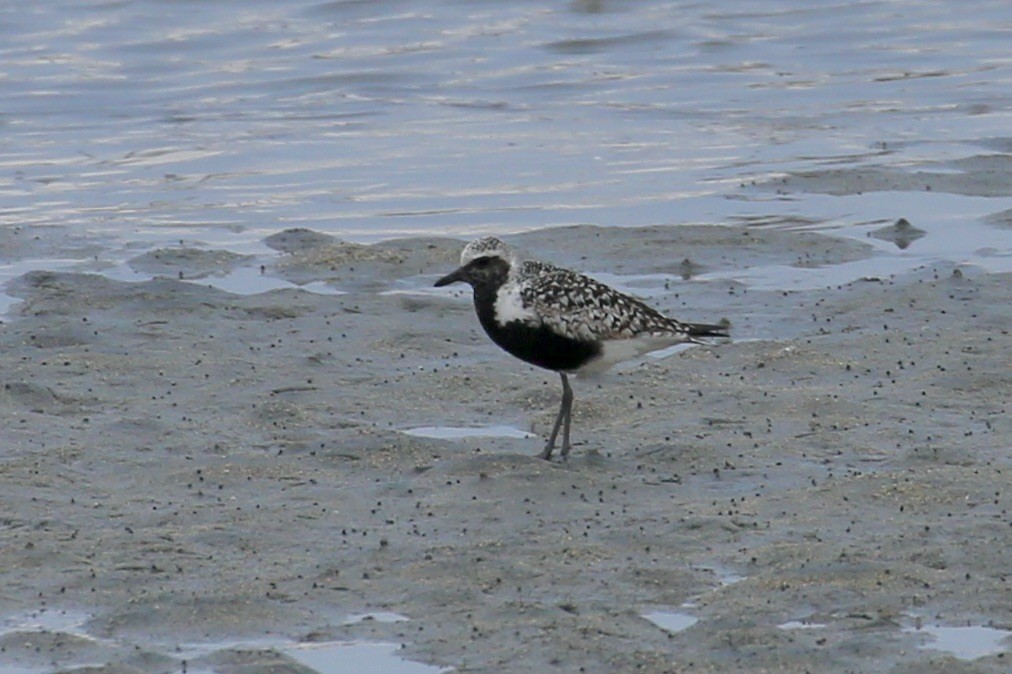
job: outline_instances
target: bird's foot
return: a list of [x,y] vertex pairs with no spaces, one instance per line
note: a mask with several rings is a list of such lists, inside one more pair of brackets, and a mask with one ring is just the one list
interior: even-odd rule
[[[554,446],[548,446],[537,456],[540,458],[551,462]],[[568,462],[569,447],[564,445],[560,450],[558,461],[560,463],[564,463]]]

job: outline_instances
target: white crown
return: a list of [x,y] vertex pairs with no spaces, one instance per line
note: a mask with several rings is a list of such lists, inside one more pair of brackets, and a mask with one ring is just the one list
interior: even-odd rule
[[494,237],[486,237],[473,241],[466,245],[461,254],[461,266],[466,265],[473,260],[482,257],[499,257],[512,265],[516,258],[515,254],[512,249],[499,239]]

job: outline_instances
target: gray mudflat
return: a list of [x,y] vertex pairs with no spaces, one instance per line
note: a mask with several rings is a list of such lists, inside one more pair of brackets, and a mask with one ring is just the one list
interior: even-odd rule
[[[88,616],[79,633],[11,631],[0,638],[1,667],[67,668],[99,662],[95,672],[179,672],[170,644],[282,638],[298,641],[360,639],[404,643],[411,658],[471,672],[1007,672],[1011,655],[1001,652],[966,661],[934,649],[917,622],[1012,629],[1010,417],[1012,278],[944,266],[802,292],[751,289],[728,278],[754,264],[818,268],[871,256],[867,245],[813,234],[729,227],[643,229],[556,228],[510,238],[542,258],[594,272],[628,275],[626,286],[673,316],[698,321],[731,320],[736,341],[635,362],[599,381],[575,381],[574,452],[566,465],[535,459],[558,405],[558,377],[510,359],[484,338],[465,292],[429,292],[429,284],[454,266],[461,243],[444,239],[391,241],[372,249],[301,235],[274,240],[285,253],[267,272],[348,292],[335,296],[292,289],[240,296],[174,277],[129,284],[86,273],[31,272],[6,290],[23,300],[0,327],[0,584],[0,613],[69,609]],[[204,669],[250,673],[309,671],[268,647],[205,654]],[[445,440],[406,434],[415,428],[504,426],[539,435]],[[686,613],[699,621],[672,633],[643,616],[655,611]],[[343,622],[349,614],[380,610],[400,613],[411,620]],[[242,263],[232,256],[207,254],[198,261],[200,274]]]

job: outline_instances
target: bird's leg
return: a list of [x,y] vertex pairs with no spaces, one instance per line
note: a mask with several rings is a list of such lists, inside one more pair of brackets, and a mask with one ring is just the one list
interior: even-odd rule
[[563,386],[563,404],[565,411],[565,416],[563,424],[563,437],[561,449],[561,455],[564,461],[567,459],[570,448],[570,431],[572,407],[574,396],[567,377],[564,373],[560,373],[562,378]]
[[563,395],[561,405],[552,430],[544,450],[539,456],[544,459],[550,459],[560,429],[565,421],[565,428],[563,438],[563,456],[568,455],[569,443],[569,413],[572,402],[572,391],[568,383],[568,379],[564,373],[560,373],[563,385]]

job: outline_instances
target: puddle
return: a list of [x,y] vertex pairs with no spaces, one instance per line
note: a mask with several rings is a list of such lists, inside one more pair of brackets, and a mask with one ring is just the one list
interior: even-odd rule
[[451,671],[451,669],[418,663],[406,660],[396,654],[403,648],[399,644],[379,643],[331,642],[316,644],[303,644],[279,650],[304,666],[314,670],[319,674],[358,674],[362,672],[383,672],[387,674],[428,674]]
[[334,288],[327,283],[322,281],[315,281],[302,285],[296,285],[292,287],[297,287],[307,292],[319,294],[337,295],[348,294],[344,291],[338,290]]
[[838,264],[816,267],[799,267],[787,265],[769,265],[707,274],[700,277],[701,280],[733,280],[755,290],[790,290],[795,291],[814,290],[848,284],[858,279],[871,277],[886,278],[900,270],[892,257],[882,256]]
[[1012,649],[1012,630],[1000,629],[982,626],[972,626],[952,627],[926,624],[917,626],[903,627],[903,633],[927,633],[932,639],[922,644],[919,648],[942,651],[962,660],[972,660],[1004,652]]
[[347,625],[356,624],[361,622],[370,620],[383,623],[390,623],[408,621],[408,617],[392,612],[384,612],[375,612],[349,615],[345,620],[343,624]]
[[68,610],[60,610],[52,611],[44,609],[37,611],[13,616],[0,620],[0,634],[17,631],[60,632],[90,639],[95,639],[83,630],[83,625],[89,621],[92,616],[82,611]]
[[777,625],[778,628],[784,630],[820,629],[826,627],[825,624],[810,622],[804,620],[791,620]]
[[743,576],[732,571],[724,567],[718,566],[697,566],[698,569],[708,571],[714,574],[718,582],[720,587],[725,587],[745,580],[748,576]]
[[[213,273],[196,277],[179,279],[185,282],[210,286],[225,291],[242,295],[252,295],[282,289],[295,288],[318,294],[338,295],[344,293],[321,281],[300,285],[281,278],[261,273],[259,267],[255,265],[238,267],[223,274]],[[135,271],[124,263],[94,272],[113,280],[128,282],[142,282],[156,277],[151,274]],[[159,275],[164,278],[172,276]]]
[[491,426],[468,427],[430,426],[405,429],[403,433],[414,436],[450,440],[454,440],[477,437],[502,437],[523,439],[537,437],[533,434],[513,427],[502,425],[489,425]]
[[255,267],[241,267],[222,275],[209,275],[204,277],[192,279],[183,279],[184,281],[206,285],[232,293],[244,295],[252,295],[282,289],[296,288],[308,292],[319,294],[335,295],[346,294],[322,282],[318,281],[302,285],[299,285],[283,279],[263,274]]
[[[71,635],[115,648],[133,648],[157,652],[178,660],[182,671],[188,671],[192,674],[211,674],[217,667],[204,665],[200,660],[224,651],[234,650],[249,651],[272,651],[283,654],[319,674],[357,674],[361,672],[380,671],[390,674],[431,674],[452,671],[452,669],[418,663],[405,659],[399,653],[404,649],[402,644],[382,642],[336,641],[312,643],[298,642],[280,638],[191,643],[174,646],[161,645],[128,644],[115,639],[99,639],[88,633],[83,627],[93,617],[89,614],[72,610],[44,610],[16,615],[0,620],[0,637],[13,632],[43,632]],[[379,611],[348,615],[343,624],[348,625],[370,620],[387,623],[407,621],[408,617],[392,612]],[[0,674],[41,674],[52,671],[52,667],[33,664],[0,663]],[[60,666],[67,670],[95,663],[64,663]]]
[[37,668],[24,667],[14,666],[8,666],[0,665],[0,674],[42,674],[42,672],[47,671]]
[[466,291],[460,286],[449,286],[437,288],[432,285],[440,276],[434,274],[430,280],[427,276],[420,285],[409,285],[409,280],[403,280],[396,282],[405,286],[403,287],[382,291],[377,294],[384,296],[401,295],[408,296],[441,297],[459,298],[463,300],[470,300],[472,296],[469,287]]
[[[195,674],[211,674],[219,669],[215,666],[207,667],[200,659],[225,651],[269,651],[282,654],[319,674],[359,674],[363,672],[382,672],[390,674],[433,674],[452,671],[452,668],[446,668],[410,661],[397,654],[404,648],[401,644],[382,642],[370,643],[354,641],[333,641],[310,643],[260,639],[251,641],[215,642],[183,645],[173,656],[186,663],[185,671]],[[0,668],[0,674],[7,674],[4,670]]]
[[676,633],[686,630],[700,620],[694,616],[685,613],[668,611],[651,611],[640,615],[666,631],[672,633]]
[[[114,649],[118,644],[112,640],[95,637],[85,630],[84,626],[93,616],[82,611],[39,609],[41,610],[10,616],[0,620],[0,638],[11,634],[20,633],[22,637],[35,633],[45,633],[55,635],[62,641],[62,637],[73,637],[83,641],[76,645],[82,652],[90,652],[94,656],[94,651],[83,644],[87,642],[95,646],[95,651],[102,652],[107,648]],[[29,656],[28,660],[20,663],[0,661],[0,674],[47,674],[57,668],[61,671],[71,668],[66,656],[59,657],[59,668],[55,661],[40,665],[38,659]],[[0,660],[10,658],[15,660],[20,658],[8,653],[6,648],[0,648]],[[73,663],[72,667],[84,667],[98,664],[90,660]],[[35,652],[40,653],[38,645]]]
[[[258,266],[242,266],[223,274],[208,274],[200,277],[179,279],[185,282],[205,285],[236,294],[251,295],[282,289],[300,289],[306,292],[325,295],[347,294],[322,281],[316,281],[301,285],[276,277],[261,273]],[[116,281],[136,283],[151,280],[155,275],[135,271],[124,262],[97,269],[88,261],[72,260],[34,259],[7,265],[0,265],[0,289],[3,282],[29,272],[42,269],[59,272],[93,273]],[[0,317],[6,314],[22,299],[0,292]]]

